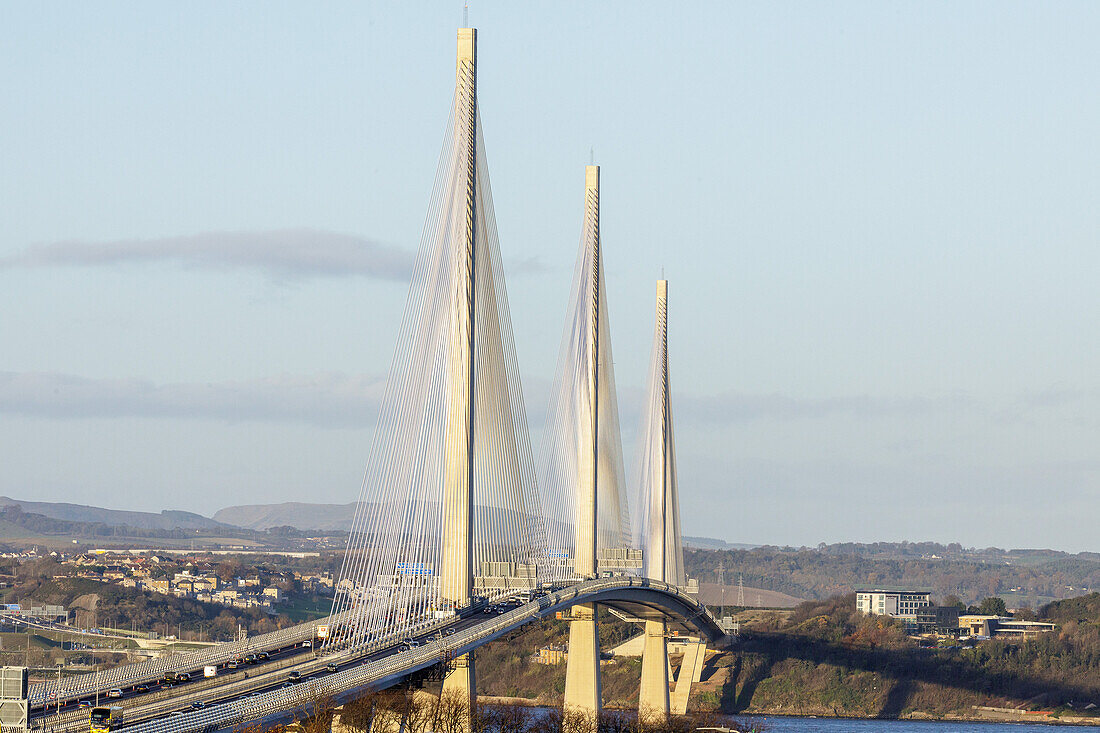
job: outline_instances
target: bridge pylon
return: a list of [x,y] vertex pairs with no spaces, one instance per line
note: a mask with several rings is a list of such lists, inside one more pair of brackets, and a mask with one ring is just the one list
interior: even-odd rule
[[[456,192],[464,208],[465,227],[457,241],[463,250],[457,257],[455,316],[449,337],[448,375],[450,382],[446,403],[447,415],[443,463],[443,531],[440,570],[440,596],[457,608],[469,606],[473,595],[473,499],[474,405],[476,394],[475,371],[476,366],[475,337],[476,331],[475,284],[478,216],[477,205],[477,139],[476,28],[459,28],[457,38],[454,138],[458,181],[465,188]],[[472,708],[476,702],[476,679],[473,653],[457,658],[444,679],[442,692],[461,700]]]
[[[546,558],[545,530],[533,465],[478,106],[476,29],[457,30],[455,94],[420,246],[412,272],[406,306],[332,608],[335,630],[326,646],[353,649],[379,643],[424,640],[425,633],[466,613],[476,597],[492,601],[538,579],[538,564]],[[471,655],[458,660],[446,681],[447,689],[473,701],[475,689],[474,659]]]
[[[577,342],[587,353],[579,393],[576,398],[583,406],[578,415],[587,425],[578,427],[574,560],[574,570],[577,577],[588,579],[598,577],[597,539],[599,515],[598,511],[600,411],[600,323],[602,291],[602,266],[599,225],[600,166],[588,165],[585,171],[585,211],[583,240],[586,245],[582,258],[590,256],[584,291],[588,306],[582,329],[583,337]],[[602,702],[599,657],[598,618],[595,603],[574,607],[570,627],[564,705],[566,711],[596,717],[600,713]]]
[[[668,289],[666,279],[657,282],[655,330],[648,389],[648,406],[642,436],[640,478],[644,575],[648,577],[679,586],[686,585],[683,563],[669,377],[667,326]],[[670,699],[668,674],[667,623],[662,620],[648,620],[645,625],[641,681],[639,691],[639,714],[654,723],[669,719]]]

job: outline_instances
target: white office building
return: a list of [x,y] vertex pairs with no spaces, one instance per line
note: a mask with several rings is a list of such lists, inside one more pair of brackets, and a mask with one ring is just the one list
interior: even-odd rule
[[931,606],[931,592],[899,590],[862,589],[856,591],[856,609],[865,615],[884,615],[896,617],[915,617],[920,610]]

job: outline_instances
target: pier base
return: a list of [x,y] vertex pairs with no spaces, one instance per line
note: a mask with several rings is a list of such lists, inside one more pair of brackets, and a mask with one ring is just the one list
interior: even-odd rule
[[665,621],[646,621],[645,625],[641,675],[639,693],[638,716],[641,721],[652,724],[659,724],[668,721],[670,711],[669,668],[667,642],[667,629]]
[[594,726],[601,710],[601,694],[599,660],[599,645],[596,608],[595,603],[573,606],[570,624],[564,705],[564,712],[569,713],[580,714],[590,717]]

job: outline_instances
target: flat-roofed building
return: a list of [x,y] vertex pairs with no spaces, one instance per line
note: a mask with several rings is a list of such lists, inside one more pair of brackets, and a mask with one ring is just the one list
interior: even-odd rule
[[915,618],[920,610],[931,606],[931,593],[925,591],[903,590],[861,589],[856,591],[856,609],[867,615],[884,615],[905,618]]
[[1029,638],[1055,629],[1055,624],[1046,622],[1015,620],[1009,617],[969,614],[960,616],[958,624],[960,634],[964,636],[994,638]]

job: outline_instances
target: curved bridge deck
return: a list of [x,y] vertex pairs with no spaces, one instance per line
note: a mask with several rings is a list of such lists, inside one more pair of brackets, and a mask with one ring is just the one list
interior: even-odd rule
[[[308,661],[297,667],[303,676],[322,671],[327,663],[340,663],[341,671],[286,688],[269,689],[274,682],[260,679],[229,684],[225,692],[236,697],[206,708],[166,717],[176,711],[187,710],[193,700],[211,697],[210,690],[193,696],[180,687],[180,694],[126,711],[128,720],[139,719],[125,729],[134,733],[209,733],[249,723],[288,720],[322,697],[339,704],[354,699],[367,690],[387,688],[416,672],[462,655],[536,620],[543,619],[577,604],[594,603],[610,607],[637,619],[665,619],[671,624],[698,631],[713,644],[722,644],[727,637],[714,618],[695,599],[675,587],[658,581],[635,577],[616,577],[586,581],[551,593],[505,613],[479,618],[477,613],[462,620],[450,619],[447,625],[457,629],[451,634],[442,634],[437,628],[422,645],[401,652],[396,641],[384,649],[350,650]],[[321,621],[303,625],[310,631]]]

